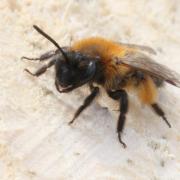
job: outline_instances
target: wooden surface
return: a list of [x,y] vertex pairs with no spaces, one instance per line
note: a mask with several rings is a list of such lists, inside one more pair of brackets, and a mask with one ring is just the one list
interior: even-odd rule
[[110,180],[129,179],[154,179],[180,180],[180,120],[180,93],[178,88],[167,85],[160,91],[159,102],[167,114],[168,118],[172,125],[171,129],[147,107],[143,107],[134,96],[130,94],[130,108],[123,137],[128,147],[124,150],[119,143],[116,132],[117,104],[103,94],[98,99],[91,107],[82,114],[72,126],[67,126],[73,114],[88,92],[80,89],[68,94],[60,94],[55,90],[53,68],[40,78],[33,78],[22,70],[27,67],[33,71],[42,65],[20,60],[21,55],[36,56],[54,47],[33,30],[32,25],[37,24],[54,37],[62,45],[70,45],[71,37],[73,41],[85,37],[98,35],[127,43],[134,43],[151,46],[159,53],[154,57],[158,62],[168,66],[180,73],[180,4],[178,0],[153,0],[117,1],[113,0],[85,1],[69,1],[63,0],[59,1],[41,0],[36,1],[24,0],[20,1],[10,0],[0,1],[0,121],[0,176],[2,180],[29,180],[33,180],[106,179]]

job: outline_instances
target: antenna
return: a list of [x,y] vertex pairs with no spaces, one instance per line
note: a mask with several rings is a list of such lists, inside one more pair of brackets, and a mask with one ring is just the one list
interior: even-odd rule
[[33,25],[33,26],[35,29],[37,31],[51,42],[58,48],[64,57],[67,62],[69,61],[67,55],[65,53],[62,49],[57,42],[48,35],[36,25]]

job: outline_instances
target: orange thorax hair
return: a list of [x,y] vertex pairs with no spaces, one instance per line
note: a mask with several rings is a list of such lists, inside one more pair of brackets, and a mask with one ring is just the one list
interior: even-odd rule
[[112,41],[97,37],[94,37],[90,38],[84,39],[74,43],[72,47],[72,50],[79,51],[83,53],[88,54],[94,56],[99,56],[101,60],[101,62],[104,66],[105,67],[104,71],[107,82],[108,83],[110,83],[116,75],[121,75],[122,77],[131,69],[128,67],[123,65],[119,66],[117,66],[117,65],[114,59],[113,59],[115,56],[122,57],[126,54],[127,51],[131,51],[133,49],[122,46],[117,43],[113,42]]

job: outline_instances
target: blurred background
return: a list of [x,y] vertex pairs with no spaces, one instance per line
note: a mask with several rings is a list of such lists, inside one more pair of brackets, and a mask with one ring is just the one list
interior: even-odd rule
[[180,93],[178,88],[166,84],[164,88],[159,90],[159,103],[165,111],[172,126],[171,129],[147,107],[141,105],[134,95],[130,95],[130,108],[124,133],[122,138],[128,146],[124,150],[118,140],[116,132],[117,114],[117,104],[102,93],[98,100],[80,116],[72,126],[67,126],[77,108],[81,105],[88,91],[81,88],[67,94],[59,94],[54,87],[54,69],[52,68],[45,74],[38,78],[32,77],[23,71],[25,67],[34,72],[42,63],[29,62],[19,59],[23,56],[35,57],[49,50],[55,49],[53,45],[36,32],[32,27],[33,23],[39,26],[63,46],[67,46],[79,39],[92,36],[101,36],[109,39],[126,43],[134,43],[149,46],[156,50],[157,55],[153,57],[156,61],[167,66],[175,71],[180,73],[180,4],[179,0],[70,0],[55,1],[51,0],[1,0],[0,5],[0,176],[2,180],[10,180],[14,179],[25,180],[32,180],[105,179],[112,180],[127,179],[176,180],[180,179],[180,121]]

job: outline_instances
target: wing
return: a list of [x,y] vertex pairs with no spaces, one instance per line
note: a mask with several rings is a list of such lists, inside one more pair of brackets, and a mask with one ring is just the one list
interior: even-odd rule
[[177,73],[171,70],[165,66],[160,64],[156,62],[146,55],[142,53],[138,52],[129,52],[123,57],[115,57],[115,59],[114,59],[117,65],[119,64],[123,64],[131,67],[135,69],[140,70],[143,72],[147,73],[152,76],[156,77],[165,81],[175,86],[180,87],[180,74]]
[[117,44],[127,47],[139,50],[145,51],[151,54],[152,54],[156,55],[156,51],[152,48],[148,46],[139,45],[135,44],[131,44],[119,42],[116,42]]

